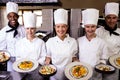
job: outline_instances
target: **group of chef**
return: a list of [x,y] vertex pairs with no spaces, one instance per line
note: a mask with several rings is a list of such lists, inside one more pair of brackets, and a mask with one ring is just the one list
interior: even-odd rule
[[15,58],[16,61],[23,58],[29,58],[33,59],[37,61],[42,65],[47,64],[54,64],[57,68],[57,72],[54,76],[50,77],[50,80],[68,80],[64,74],[64,70],[67,64],[72,63],[70,62],[78,61],[89,64],[93,67],[93,73],[92,77],[87,80],[120,80],[118,79],[119,73],[117,69],[114,74],[104,74],[99,73],[94,70],[95,65],[102,63],[103,64],[107,64],[108,58],[114,54],[120,54],[120,27],[119,29],[117,24],[119,11],[119,4],[114,2],[106,3],[105,8],[105,22],[104,26],[100,26],[98,29],[97,27],[99,15],[99,10],[98,10],[94,8],[89,8],[82,11],[82,26],[85,30],[85,35],[81,37],[80,36],[77,40],[69,36],[69,33],[67,33],[68,27],[69,29],[68,22],[68,11],[64,9],[61,8],[54,11],[54,21],[55,25],[54,28],[57,36],[49,38],[46,43],[41,39],[35,36],[36,28],[36,14],[32,13],[25,13],[23,14],[24,26],[21,26],[18,22],[18,17],[19,19],[18,12],[18,4],[12,2],[8,2],[6,5],[7,14],[8,22],[7,26],[0,30],[0,50],[6,50],[10,53],[11,57],[11,58],[7,64],[7,71],[11,71],[12,69],[12,65],[14,61],[12,58]]

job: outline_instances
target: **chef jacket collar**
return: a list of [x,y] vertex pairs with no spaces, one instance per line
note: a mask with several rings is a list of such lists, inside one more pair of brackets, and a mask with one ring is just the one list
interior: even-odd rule
[[37,37],[36,37],[31,41],[26,38],[26,42],[27,41],[31,43],[35,42],[37,39]]
[[70,38],[69,34],[66,34],[66,36],[64,40],[61,40],[57,35],[56,38],[57,43],[58,42],[63,42],[61,43],[65,42],[68,42],[69,44],[69,36]]
[[19,23],[17,23],[15,27],[11,25],[10,26],[10,22],[8,22],[8,26],[12,29],[6,31],[6,33],[8,33],[12,31],[14,31],[14,33],[13,37],[15,37],[18,33],[17,29],[19,25]]
[[105,26],[105,30],[109,31],[111,37],[112,34],[118,36],[120,36],[120,34],[114,31],[117,29],[117,25],[115,25],[114,29],[111,29],[106,23]]
[[85,39],[89,42],[91,42],[98,37],[97,35],[94,37],[89,41],[86,35],[85,33],[85,37],[86,37]]

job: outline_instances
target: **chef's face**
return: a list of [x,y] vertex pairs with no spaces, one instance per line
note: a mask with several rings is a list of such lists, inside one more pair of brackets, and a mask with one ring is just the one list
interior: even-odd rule
[[18,18],[19,18],[18,14],[17,14],[13,12],[12,12],[8,14],[7,17],[9,21],[11,26],[15,27],[18,22]]
[[26,28],[26,34],[27,38],[34,38],[35,36],[36,28]]
[[85,24],[85,29],[86,35],[90,37],[91,35],[91,37],[95,35],[96,27],[96,25],[91,24],[87,24],[86,26]]
[[68,29],[68,26],[65,24],[56,24],[55,26],[55,30],[57,35],[60,39],[64,39],[66,37],[66,33]]
[[106,24],[112,29],[114,28],[117,23],[118,17],[116,15],[112,14],[108,15],[105,17]]

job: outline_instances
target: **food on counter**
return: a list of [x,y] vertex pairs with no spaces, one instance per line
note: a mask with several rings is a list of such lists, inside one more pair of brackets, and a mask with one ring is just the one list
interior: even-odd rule
[[4,53],[6,52],[0,52],[0,62],[3,62],[9,59],[10,57],[9,56]]
[[110,71],[112,69],[108,66],[103,65],[102,67],[102,65],[98,67],[99,70],[104,71]]
[[88,71],[86,67],[82,65],[76,65],[72,67],[70,72],[73,77],[77,78],[81,78],[87,75],[88,73]]
[[41,74],[46,75],[53,74],[56,70],[56,68],[52,66],[48,65],[44,65],[46,66],[42,66],[39,71]]
[[117,57],[115,60],[116,65],[119,66],[120,66],[120,57]]
[[32,61],[23,61],[22,63],[21,61],[19,65],[18,63],[18,68],[24,70],[28,70],[32,68],[34,64]]

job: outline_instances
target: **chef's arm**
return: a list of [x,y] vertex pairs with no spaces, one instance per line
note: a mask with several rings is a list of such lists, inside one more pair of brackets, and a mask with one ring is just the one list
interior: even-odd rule
[[45,64],[50,64],[51,60],[51,58],[50,57],[46,57],[45,62]]

